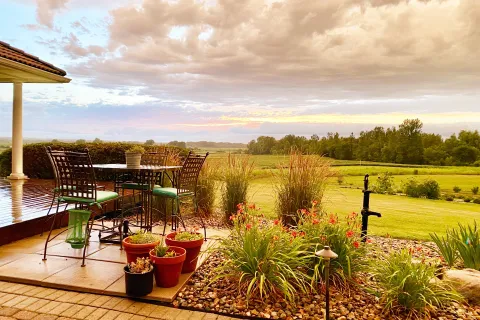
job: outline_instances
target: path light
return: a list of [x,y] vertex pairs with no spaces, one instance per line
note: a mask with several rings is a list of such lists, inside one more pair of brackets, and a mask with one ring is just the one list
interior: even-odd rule
[[329,312],[329,282],[329,278],[330,260],[339,257],[336,253],[331,250],[329,246],[324,246],[324,249],[321,250],[316,252],[315,255],[324,259],[326,263],[325,264],[325,274],[326,296],[326,312],[325,319],[329,320],[330,319]]

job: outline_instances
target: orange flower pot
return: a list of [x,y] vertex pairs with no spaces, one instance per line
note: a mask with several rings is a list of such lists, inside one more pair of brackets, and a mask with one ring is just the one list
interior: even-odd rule
[[167,288],[176,286],[178,283],[182,268],[185,261],[186,255],[186,250],[182,248],[173,246],[169,246],[169,250],[175,251],[177,255],[174,257],[158,257],[154,255],[154,250],[152,249],[149,254],[150,258],[154,267],[155,282],[158,287],[162,287]]
[[176,232],[168,234],[165,240],[166,245],[170,246],[174,246],[184,248],[186,251],[186,259],[182,269],[182,273],[189,273],[195,271],[198,259],[199,254],[202,246],[205,240],[202,238],[198,240],[190,241],[179,241],[175,240]]
[[127,256],[127,263],[135,262],[139,256],[140,258],[144,257],[146,258],[150,256],[149,255],[150,250],[154,249],[160,242],[160,240],[152,243],[142,244],[136,244],[130,243],[130,237],[126,237],[128,238],[123,239],[122,244]]

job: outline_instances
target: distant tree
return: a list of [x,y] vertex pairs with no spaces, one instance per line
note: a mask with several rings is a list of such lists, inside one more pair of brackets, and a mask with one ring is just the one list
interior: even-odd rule
[[418,119],[405,119],[399,127],[398,131],[399,137],[398,145],[401,158],[399,162],[411,164],[418,164],[423,163],[423,154],[424,150],[422,138],[422,131],[423,123]]
[[84,139],[79,139],[74,142],[77,144],[86,144],[86,140]]
[[155,141],[152,139],[148,139],[150,140],[146,140],[145,145],[150,146],[151,146],[155,145]]
[[273,149],[277,143],[276,139],[273,137],[265,136],[261,136],[257,138],[257,141],[253,140],[248,143],[247,148],[249,154],[271,154]]
[[167,144],[167,145],[172,146],[173,146],[186,149],[187,148],[186,144],[187,143],[182,141],[178,141],[174,140],[176,141],[172,141]]
[[457,147],[455,147],[452,151],[452,155],[454,159],[454,161],[458,164],[469,164],[475,162],[479,154],[479,150],[476,148],[472,146],[465,145],[461,145]]
[[102,139],[96,138],[93,140],[93,143],[101,143],[104,141],[100,140]]
[[60,142],[58,139],[54,139],[50,142],[56,144]]

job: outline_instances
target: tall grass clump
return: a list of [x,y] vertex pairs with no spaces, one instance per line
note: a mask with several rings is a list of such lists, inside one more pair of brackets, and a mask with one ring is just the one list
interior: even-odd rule
[[406,249],[392,253],[384,259],[375,260],[374,272],[376,277],[382,290],[382,300],[385,310],[393,313],[406,312],[411,316],[420,318],[421,314],[428,316],[429,312],[436,307],[442,307],[461,300],[461,296],[453,290],[451,286],[445,281],[435,281],[435,275],[436,267],[428,264],[415,262],[412,258],[412,254]]
[[196,197],[198,210],[205,216],[209,216],[213,213],[216,195],[216,167],[207,162],[205,162],[200,173],[198,180]]
[[446,237],[441,237],[434,233],[430,235],[434,243],[436,244],[438,252],[449,266],[454,266],[459,259],[463,267],[480,270],[480,229],[475,220],[473,225],[463,225],[459,223],[457,228],[447,229],[446,233]]
[[247,195],[251,177],[254,166],[253,162],[251,162],[249,156],[236,156],[229,154],[227,158],[227,162],[221,169],[222,189],[221,187],[222,207],[227,221],[232,214],[236,212],[238,204],[247,202]]
[[289,161],[287,166],[279,166],[277,173],[274,174],[275,182],[274,188],[276,195],[276,213],[285,225],[296,225],[298,220],[298,209],[308,209],[313,201],[318,201],[320,206],[328,178],[333,175],[330,169],[330,163],[321,157],[314,155],[305,155],[294,150],[290,155]]
[[[239,293],[246,296],[248,302],[251,298],[262,299],[269,297],[278,297],[293,301],[299,292],[309,292],[311,280],[305,269],[310,259],[309,253],[304,250],[304,238],[292,236],[289,232],[285,232],[280,224],[263,219],[260,215],[248,213],[244,205],[240,204],[237,213],[230,218],[234,225],[230,236],[221,239],[220,244],[215,250],[221,253],[224,259],[222,264],[213,271],[216,276],[212,281],[213,283],[221,279],[227,279],[238,283]],[[251,210],[256,211],[252,205]]]

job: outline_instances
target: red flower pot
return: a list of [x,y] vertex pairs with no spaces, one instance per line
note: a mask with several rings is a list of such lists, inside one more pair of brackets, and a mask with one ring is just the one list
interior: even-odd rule
[[178,284],[183,264],[184,264],[186,256],[186,250],[182,248],[173,246],[169,246],[170,250],[174,250],[178,254],[174,257],[158,257],[154,255],[154,250],[152,249],[149,254],[151,260],[154,265],[154,271],[155,281],[157,286],[167,288],[176,286]]
[[168,234],[165,240],[166,245],[170,246],[174,246],[184,248],[186,251],[186,260],[184,264],[182,269],[182,273],[189,273],[195,271],[198,259],[202,244],[204,243],[204,239],[202,238],[198,240],[190,241],[179,241],[175,240],[176,232]]
[[137,257],[145,257],[145,258],[149,257],[149,252],[154,248],[160,243],[160,240],[152,243],[142,244],[136,244],[130,243],[130,237],[126,237],[128,238],[123,239],[122,244],[127,256],[127,263],[136,262]]

